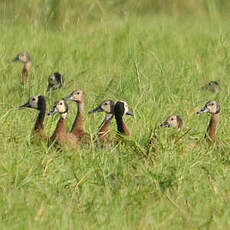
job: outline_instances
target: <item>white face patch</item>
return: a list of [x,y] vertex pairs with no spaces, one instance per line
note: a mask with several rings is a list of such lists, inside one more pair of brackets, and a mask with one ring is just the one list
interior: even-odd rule
[[24,63],[28,62],[29,60],[29,55],[26,53],[22,53],[18,55],[20,61]]
[[31,107],[37,109],[38,107],[38,97],[40,96],[35,96],[31,98],[30,97],[29,103]]
[[177,119],[176,115],[174,115],[170,116],[167,120],[167,121],[171,127],[175,127],[174,128],[178,126]]
[[64,101],[65,100],[60,100],[56,105],[56,107],[59,113],[65,113],[67,108],[66,109],[66,105]]
[[26,56],[27,55],[24,54],[20,55],[20,57],[21,61],[22,59],[22,62],[26,62]]
[[79,101],[81,101],[83,96],[83,91],[79,90],[75,91],[73,93],[74,100]]
[[56,80],[54,74],[52,74],[49,78],[49,83],[51,84],[55,84]]
[[217,103],[216,101],[210,101],[210,102],[206,104],[206,108],[208,109],[210,113],[214,113],[213,114],[217,112],[218,108]]
[[112,112],[111,109],[111,102],[109,101],[104,101],[101,105],[102,110],[107,113],[111,113]]

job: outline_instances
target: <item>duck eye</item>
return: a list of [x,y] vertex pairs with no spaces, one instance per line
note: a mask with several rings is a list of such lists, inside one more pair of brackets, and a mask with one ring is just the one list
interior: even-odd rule
[[211,103],[211,106],[214,106],[214,103]]
[[60,104],[61,105],[63,105],[62,101]]
[[33,98],[32,97],[32,101],[35,101],[37,99]]
[[81,92],[77,92],[77,95],[81,94],[79,93]]
[[106,103],[105,101],[104,105],[108,105],[107,101]]
[[175,120],[173,119],[175,118],[171,118],[171,121]]

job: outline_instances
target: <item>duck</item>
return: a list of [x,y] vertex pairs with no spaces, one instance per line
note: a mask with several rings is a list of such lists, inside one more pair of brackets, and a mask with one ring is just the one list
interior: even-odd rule
[[211,116],[205,137],[208,141],[214,142],[215,140],[216,129],[219,121],[219,115],[221,110],[220,105],[217,101],[208,101],[203,108],[198,111],[197,110],[197,114],[209,113]]
[[61,100],[56,102],[51,110],[48,114],[49,115],[53,115],[57,113],[61,114],[60,115],[60,118],[58,122],[55,130],[53,134],[50,138],[50,140],[51,142],[61,146],[66,145],[73,148],[76,148],[79,140],[75,135],[66,131],[66,127],[65,124],[68,113],[68,104],[63,99]]
[[58,72],[55,72],[51,74],[48,79],[48,84],[47,91],[48,93],[51,89],[54,90],[60,88],[63,86],[64,80],[63,75]]
[[130,133],[127,126],[123,120],[123,116],[126,114],[127,115],[134,116],[134,114],[130,111],[129,111],[127,102],[123,101],[117,101],[114,107],[114,114],[116,121],[117,126],[117,130],[118,134],[121,134],[125,136],[129,136],[130,134]]
[[106,113],[105,117],[103,121],[99,127],[97,135],[100,142],[101,143],[105,143],[108,139],[109,127],[114,116],[114,104],[115,104],[113,100],[104,100],[101,104],[94,109],[88,112],[88,114],[91,114],[97,112],[104,112]]
[[28,77],[30,68],[31,68],[31,61],[30,54],[27,52],[21,52],[23,53],[19,53],[13,60],[13,62],[20,62],[24,64],[24,66],[22,70],[22,83],[23,85],[27,83],[29,79]]
[[19,109],[28,108],[35,109],[39,111],[35,124],[33,131],[36,135],[37,137],[38,135],[41,139],[46,140],[48,139],[44,132],[43,127],[43,123],[45,118],[46,110],[46,102],[45,97],[41,95],[37,95],[32,97],[24,104],[18,107]]
[[172,115],[168,117],[159,127],[169,127],[178,128],[176,129],[181,130],[183,127],[183,123],[182,118],[178,115]]
[[209,83],[202,87],[202,89],[204,89],[208,90],[213,93],[218,93],[220,90],[220,86],[218,82],[216,81],[210,81]]
[[83,117],[85,101],[85,96],[83,91],[81,90],[74,90],[69,96],[65,97],[64,98],[65,101],[75,101],[77,104],[77,114],[76,116],[70,132],[74,134],[79,140],[80,142],[83,137],[89,136],[89,134],[84,131],[83,124]]

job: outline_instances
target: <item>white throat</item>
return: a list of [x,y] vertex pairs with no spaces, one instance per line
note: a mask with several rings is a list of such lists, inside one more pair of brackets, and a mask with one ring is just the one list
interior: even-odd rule
[[64,120],[65,119],[67,118],[67,114],[69,113],[65,112],[67,113],[62,113],[61,116]]
[[113,114],[106,114],[105,117],[104,121],[105,120],[106,121],[110,120],[113,116]]

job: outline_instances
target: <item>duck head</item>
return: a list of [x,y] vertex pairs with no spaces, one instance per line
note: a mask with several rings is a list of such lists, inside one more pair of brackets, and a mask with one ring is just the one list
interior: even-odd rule
[[30,54],[27,52],[21,52],[23,53],[19,53],[13,60],[13,62],[18,62],[27,63],[31,61]]
[[38,96],[34,96],[29,99],[26,103],[18,107],[20,109],[26,108],[30,108],[38,110],[42,110],[46,105],[45,99],[44,96],[40,95],[36,95]]
[[62,100],[55,102],[55,103],[53,107],[49,113],[48,114],[48,115],[52,115],[58,113],[62,116],[61,117],[65,119],[68,113],[68,104],[63,100]]
[[84,94],[82,90],[76,90],[74,91],[68,96],[63,99],[66,101],[74,101],[78,103],[84,102],[85,98]]
[[203,108],[198,111],[197,114],[208,113],[213,114],[211,115],[217,114],[219,113],[221,109],[220,110],[220,106],[218,102],[216,101],[208,101]]
[[176,115],[172,115],[168,117],[160,126],[161,127],[171,127],[181,129],[183,125],[183,122],[180,116]]

